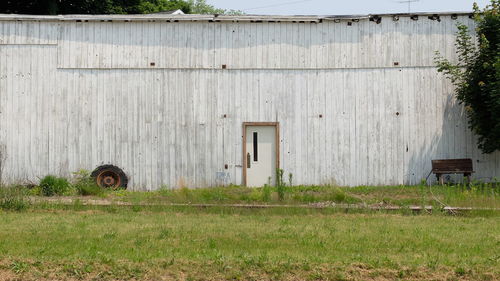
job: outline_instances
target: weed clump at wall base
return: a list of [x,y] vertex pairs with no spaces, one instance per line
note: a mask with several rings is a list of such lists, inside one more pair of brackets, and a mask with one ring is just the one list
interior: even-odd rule
[[73,182],[73,186],[76,190],[77,194],[85,196],[91,196],[93,195],[98,196],[103,194],[104,193],[103,189],[96,184],[95,180],[91,176],[89,171],[85,170],[81,170],[79,171],[74,173],[75,177]]
[[264,202],[268,202],[271,201],[271,188],[270,186],[266,184],[262,189],[262,196],[261,200]]
[[42,195],[47,196],[62,195],[69,190],[69,185],[70,187],[68,180],[64,178],[60,178],[52,175],[48,175],[41,180],[39,185],[42,191]]
[[31,203],[27,197],[27,190],[22,187],[14,186],[16,187],[0,187],[0,209],[16,211],[21,211],[27,209]]
[[278,197],[280,201],[283,201],[285,196],[285,189],[286,187],[284,182],[283,181],[283,175],[284,171],[281,169],[277,169],[276,190],[277,188]]

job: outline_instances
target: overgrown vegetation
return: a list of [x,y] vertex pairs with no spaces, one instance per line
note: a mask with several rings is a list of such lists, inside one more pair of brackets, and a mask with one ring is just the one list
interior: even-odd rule
[[91,177],[90,172],[86,170],[81,170],[73,173],[74,176],[69,180],[65,178],[49,175],[45,177],[40,181],[39,185],[30,187],[27,193],[32,196],[60,196],[64,195],[69,196],[79,195],[86,196],[102,196],[106,192],[96,184],[95,179]]
[[156,191],[148,191],[112,190],[100,188],[86,170],[75,172],[71,181],[53,176],[47,176],[41,180],[40,185],[31,187],[15,187],[30,196],[58,196],[65,195],[64,200],[72,202],[71,197],[80,196],[97,196],[99,201],[108,204],[160,205],[177,204],[216,204],[275,205],[305,205],[313,207],[342,207],[346,205],[357,208],[382,208],[395,206],[405,208],[411,206],[432,206],[440,209],[446,206],[484,208],[495,209],[500,207],[498,199],[500,194],[500,184],[494,182],[488,183],[474,182],[470,185],[460,184],[440,186],[428,186],[424,184],[417,186],[365,186],[353,187],[293,185],[289,174],[289,183],[285,184],[282,178],[283,172],[278,173],[277,186],[266,185],[261,188],[251,188],[231,185],[222,187],[169,189],[165,186]]
[[471,35],[469,28],[463,23],[457,23],[458,31],[455,45],[457,49],[458,62],[454,63],[445,58],[441,57],[439,53],[436,54],[436,63],[439,71],[449,77],[456,88],[456,97],[465,106],[471,130],[478,136],[478,147],[485,153],[491,153],[500,149],[500,0],[491,0],[491,4],[481,11],[475,3],[474,8],[474,19],[476,23],[476,36]]
[[322,206],[334,206],[338,204],[353,204],[361,207],[372,206],[407,206],[414,205],[418,206],[429,205],[437,207],[443,207],[441,203],[451,206],[460,207],[499,208],[500,185],[496,183],[483,183],[475,182],[470,187],[462,185],[428,186],[424,185],[416,186],[370,186],[348,187],[324,186],[293,186],[287,185],[286,188],[281,189],[267,185],[261,188],[249,188],[237,186],[202,188],[188,189],[190,188],[174,189],[164,188],[158,191],[144,192],[138,192],[123,190],[105,193],[104,199],[114,202],[146,203],[151,204],[186,203],[199,204],[280,204],[293,205],[302,204]]
[[95,179],[90,176],[90,172],[86,170],[81,170],[74,173],[74,177],[72,185],[78,195],[89,196],[99,196],[103,194],[104,190],[96,184]]
[[143,204],[168,204],[173,203],[186,204],[271,204],[333,206],[340,204],[356,205],[360,207],[387,206],[399,206],[403,207],[431,205],[437,207],[449,206],[460,207],[493,208],[499,208],[500,182],[483,183],[476,181],[470,185],[462,184],[450,184],[442,186],[428,186],[424,183],[418,186],[374,186],[342,187],[326,185],[318,186],[293,185],[292,180],[293,176],[289,173],[287,185],[283,179],[284,170],[277,170],[276,186],[266,185],[260,188],[251,188],[231,185],[222,187],[169,189],[166,185],[156,191],[135,191],[102,189],[95,183],[95,179],[91,177],[89,171],[82,170],[75,172],[71,181],[50,175],[41,180],[39,186],[32,187],[26,192],[32,196],[53,196],[57,195],[76,196],[98,196],[107,202]]
[[6,210],[19,211],[25,210],[29,207],[30,203],[27,197],[27,189],[21,186],[4,187],[0,186],[0,209]]
[[68,180],[64,178],[58,177],[52,175],[48,175],[41,180],[39,186],[40,186],[42,195],[47,196],[62,195],[66,193],[69,189],[70,186]]

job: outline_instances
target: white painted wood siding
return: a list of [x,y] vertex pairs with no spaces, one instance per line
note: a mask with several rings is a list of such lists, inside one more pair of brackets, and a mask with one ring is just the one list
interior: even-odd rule
[[468,17],[462,16],[452,21],[449,16],[439,22],[422,17],[416,21],[404,16],[394,22],[391,17],[384,17],[380,25],[365,19],[347,26],[347,21],[325,21],[321,23],[274,23],[264,22],[260,23],[240,22],[231,23],[187,22],[170,23],[160,22],[140,22],[136,23],[122,22],[67,22],[62,25],[58,61],[58,68],[151,68],[151,62],[155,63],[154,68],[167,68],[171,69],[186,68],[220,69],[223,64],[232,69],[286,69],[369,68],[392,67],[396,61],[401,66],[433,66],[434,51],[439,51],[446,57],[455,58],[454,41],[457,21],[472,24]]
[[0,45],[28,45],[32,44],[41,45],[56,45],[58,42],[59,24],[55,22],[25,21],[0,21]]
[[[121,22],[60,22],[0,21],[0,144],[6,148],[7,157],[3,167],[3,180],[7,182],[36,182],[47,173],[68,176],[80,169],[92,170],[100,164],[111,163],[121,167],[130,177],[130,188],[141,190],[157,189],[162,185],[199,187],[242,182],[242,122],[280,122],[280,163],[286,174],[292,173],[295,184],[381,185],[386,184],[416,184],[430,172],[430,159],[468,157],[473,158],[477,179],[500,178],[500,153],[484,155],[476,148],[475,139],[468,129],[463,109],[454,99],[452,85],[438,73],[432,63],[435,49],[454,59],[454,20],[442,17],[440,22],[421,17],[417,22],[403,16],[396,22],[385,16],[380,25],[362,19],[349,26],[344,22],[301,23]],[[468,17],[458,17],[462,21],[472,24]]]

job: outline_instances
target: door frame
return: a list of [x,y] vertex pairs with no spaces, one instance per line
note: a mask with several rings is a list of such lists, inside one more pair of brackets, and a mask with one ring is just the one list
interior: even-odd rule
[[280,165],[279,150],[280,152],[280,141],[279,126],[279,122],[243,122],[243,133],[242,142],[243,150],[242,148],[243,154],[242,153],[243,163],[243,185],[247,187],[247,160],[246,153],[247,155],[246,142],[246,132],[247,126],[274,126],[275,128],[275,141],[276,163],[276,169],[279,169]]

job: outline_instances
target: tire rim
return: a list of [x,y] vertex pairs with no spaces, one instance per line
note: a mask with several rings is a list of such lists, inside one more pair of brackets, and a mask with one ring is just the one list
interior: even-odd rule
[[115,172],[107,170],[104,170],[106,171],[102,171],[97,177],[96,180],[98,185],[103,188],[116,188],[120,186],[121,186],[121,180],[119,175]]

